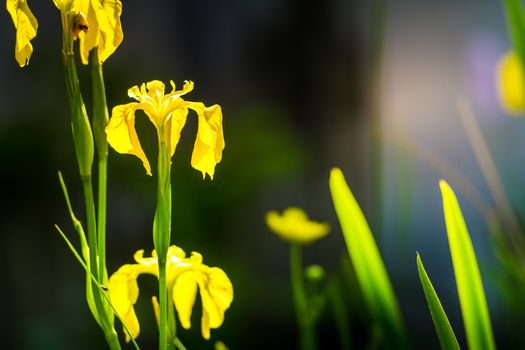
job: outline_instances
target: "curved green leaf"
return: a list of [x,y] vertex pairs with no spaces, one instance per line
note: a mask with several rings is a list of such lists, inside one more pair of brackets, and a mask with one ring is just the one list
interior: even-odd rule
[[511,41],[513,45],[514,49],[518,54],[522,63],[525,62],[525,13],[523,5],[521,0],[504,0],[504,7],[507,19],[507,26]]
[[469,348],[478,350],[489,349],[495,349],[495,344],[493,336],[490,318],[477,261],[470,237],[454,192],[448,184],[442,179],[440,184],[443,200],[444,214],[450,249],[457,287],[467,338]]
[[451,326],[444,310],[422,263],[419,253],[417,255],[417,266],[419,275],[427,302],[429,307],[432,318],[439,340],[442,349],[446,350],[451,349],[460,349],[458,342]]
[[384,333],[384,342],[388,342],[390,348],[407,348],[407,344],[400,312],[394,292],[386,270],[373,236],[365,218],[357,202],[349,188],[340,169],[334,168],[331,172],[329,183],[333,202],[343,233],[349,255],[354,266],[359,284],[368,307],[376,321],[381,327]]

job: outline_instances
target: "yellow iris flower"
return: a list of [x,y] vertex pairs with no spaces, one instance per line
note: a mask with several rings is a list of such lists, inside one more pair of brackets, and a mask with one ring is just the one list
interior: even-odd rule
[[[98,47],[98,57],[100,63],[104,62],[117,48],[123,40],[123,33],[120,18],[122,11],[122,4],[120,0],[53,0],[54,4],[61,12],[65,26],[69,30],[80,40],[80,54],[83,65],[88,63],[89,52],[96,47]],[[71,23],[77,15],[81,15],[87,29],[80,31],[75,27],[75,23]]]
[[[168,289],[178,314],[181,325],[186,329],[190,328],[190,318],[196,297],[197,289],[199,289],[202,306],[201,328],[202,336],[206,339],[210,339],[210,329],[220,327],[224,320],[224,313],[229,307],[233,299],[233,287],[231,281],[222,269],[215,267],[209,267],[202,263],[202,256],[194,251],[188,258],[182,249],[176,246],[171,246],[168,248],[166,278]],[[134,258],[137,264],[127,264],[118,269],[109,279],[109,293],[111,301],[122,320],[134,338],[138,336],[141,329],[133,307],[139,297],[139,289],[137,283],[138,276],[144,273],[158,276],[158,265],[156,252],[152,251],[152,257],[143,257],[144,250],[140,250],[135,253]],[[131,340],[126,333],[126,341]],[[154,310],[156,300],[153,300]]]
[[500,103],[509,114],[515,115],[525,112],[525,74],[519,57],[515,52],[510,51],[501,58],[498,64],[497,73],[497,86],[499,95]]
[[29,8],[26,0],[7,0],[6,7],[13,21],[16,31],[15,58],[19,65],[23,67],[28,64],[30,58],[33,51],[33,47],[30,41],[36,37],[38,26],[37,20],[32,13]]
[[285,210],[282,215],[275,211],[268,212],[266,216],[266,223],[270,230],[286,241],[299,244],[309,244],[327,235],[330,230],[330,224],[311,221],[303,210],[299,208],[292,207]]
[[165,86],[161,81],[155,80],[142,85],[133,87],[128,90],[128,96],[138,101],[114,107],[106,130],[108,142],[117,152],[135,155],[141,160],[148,175],[152,175],[150,164],[140,144],[135,128],[135,113],[138,109],[143,110],[156,129],[160,144],[171,158],[172,157],[180,138],[181,131],[184,127],[189,109],[196,111],[198,118],[198,128],[191,161],[192,167],[202,172],[203,178],[208,174],[212,180],[216,164],[220,162],[225,144],[223,135],[221,106],[217,105],[206,107],[203,103],[186,101],[181,97],[193,90],[193,82],[185,81],[182,90],[176,90],[175,84],[171,80],[172,92],[165,95]]

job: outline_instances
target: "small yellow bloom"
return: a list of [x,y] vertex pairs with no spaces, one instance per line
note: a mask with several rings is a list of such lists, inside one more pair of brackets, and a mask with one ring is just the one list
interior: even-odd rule
[[[96,47],[98,47],[98,57],[100,63],[104,62],[117,48],[123,40],[123,33],[120,18],[122,11],[122,4],[120,0],[53,0],[54,4],[61,12],[65,26],[71,33],[76,38],[80,39],[80,54],[83,65],[88,63],[89,52]],[[83,18],[85,30],[80,31],[75,26],[74,19],[79,17],[80,14]]]
[[270,230],[277,234],[282,239],[289,242],[301,244],[309,244],[327,235],[330,230],[329,224],[312,221],[309,220],[307,214],[302,209],[293,207],[285,210],[281,216],[275,211],[268,212],[266,216],[266,223]]
[[214,172],[216,164],[220,162],[225,144],[223,135],[221,106],[217,105],[206,107],[203,103],[186,101],[181,97],[193,90],[193,82],[189,81],[185,82],[182,90],[176,90],[175,84],[171,80],[172,92],[165,95],[165,86],[161,81],[155,80],[142,85],[133,87],[128,90],[128,96],[138,101],[114,107],[106,130],[108,142],[117,152],[135,155],[141,160],[146,170],[147,174],[151,175],[151,169],[150,164],[140,144],[135,128],[135,111],[139,109],[144,111],[157,130],[159,140],[169,155],[173,156],[186,120],[189,109],[196,111],[198,118],[198,128],[191,161],[192,167],[202,172],[204,178],[207,174],[213,179]]
[[33,47],[30,41],[36,37],[38,26],[37,20],[32,13],[29,8],[26,0],[7,0],[6,7],[13,21],[16,31],[15,58],[19,65],[22,67],[28,64],[30,58],[33,51]]
[[500,103],[509,114],[516,115],[525,112],[525,79],[523,68],[519,57],[516,52],[510,51],[501,58],[498,64],[497,73],[497,85]]
[[[233,287],[227,275],[220,268],[207,266],[202,263],[202,255],[192,251],[191,257],[187,257],[182,249],[176,246],[170,246],[167,255],[167,285],[178,314],[181,325],[186,329],[190,328],[190,320],[192,311],[196,298],[197,288],[199,291],[202,304],[201,331],[205,339],[210,339],[210,329],[220,327],[224,320],[224,313],[229,307],[233,299]],[[133,307],[137,300],[139,293],[137,282],[138,276],[145,273],[154,275],[158,277],[158,265],[156,251],[152,252],[152,257],[143,258],[143,249],[135,253],[134,257],[137,264],[127,264],[123,266],[109,278],[109,294],[114,307],[124,323],[128,328],[134,338],[138,336],[140,331],[139,323]],[[158,314],[158,303],[156,298],[153,302],[154,311]],[[126,341],[130,340],[126,333]]]

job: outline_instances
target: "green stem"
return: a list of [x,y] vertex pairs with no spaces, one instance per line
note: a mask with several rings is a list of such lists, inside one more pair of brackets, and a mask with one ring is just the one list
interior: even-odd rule
[[167,297],[166,274],[166,265],[167,253],[171,238],[171,198],[170,165],[170,157],[167,146],[163,140],[163,131],[161,127],[158,131],[159,143],[158,170],[157,204],[153,227],[153,235],[154,245],[158,255],[159,275],[159,306],[160,310],[159,325],[159,350],[167,350],[168,338],[167,308],[168,306]]
[[108,278],[106,264],[106,208],[107,186],[107,157],[103,159],[99,158],[98,161],[98,194],[97,231],[98,245],[97,243],[99,261],[98,272],[100,282],[107,285]]
[[[98,275],[98,262],[97,247],[96,226],[95,209],[91,176],[81,176],[83,186],[87,220],[89,255],[90,270],[96,279],[99,284],[101,279]],[[99,291],[96,285],[92,283],[93,296],[100,320],[101,327],[106,332],[109,330],[113,329],[111,320],[108,315]]]
[[118,336],[115,330],[113,329],[105,333],[106,342],[107,342],[111,350],[121,350],[120,344],[118,338]]
[[301,246],[297,244],[291,244],[290,257],[291,276],[292,288],[296,312],[297,320],[299,328],[300,344],[300,349],[305,350],[313,350],[317,348],[316,343],[316,338],[312,320],[308,312],[307,300],[305,290],[303,277],[302,258]]
[[107,171],[108,145],[105,130],[109,119],[109,115],[107,106],[104,80],[103,75],[102,66],[99,62],[97,48],[94,48],[92,56],[92,77],[93,111],[93,133],[98,159],[98,189],[97,224],[99,267],[98,274],[102,283],[107,283],[106,254],[106,208],[107,186]]
[[81,178],[84,192],[85,206],[87,221],[88,240],[90,261],[90,268],[94,276],[99,280],[97,265],[97,244],[96,227],[95,208],[93,195],[92,182],[91,176],[82,176]]
[[166,262],[161,263],[159,260],[159,305],[160,309],[159,326],[159,350],[166,350],[168,341],[167,332],[168,328],[167,327],[167,298],[166,275]]

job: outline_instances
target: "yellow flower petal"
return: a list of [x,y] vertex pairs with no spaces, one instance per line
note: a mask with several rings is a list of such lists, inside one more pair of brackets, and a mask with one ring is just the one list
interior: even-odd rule
[[513,115],[522,114],[525,110],[525,73],[518,55],[512,51],[504,55],[500,60],[498,64],[497,75],[497,84],[500,102],[501,104],[508,113]]
[[[110,299],[116,311],[134,338],[138,336],[140,332],[140,326],[136,315],[133,306],[137,301],[139,293],[137,282],[138,273],[135,265],[128,264],[123,266],[109,278],[109,293]],[[126,342],[131,341],[126,331]]]
[[266,214],[266,222],[269,229],[278,235],[278,236],[287,241],[300,244],[309,244],[327,235],[330,230],[330,226],[326,223],[321,223],[309,220],[307,215],[302,209],[296,208],[288,208],[280,216],[275,210]]
[[169,140],[170,144],[170,156],[173,156],[181,136],[181,132],[185,125],[187,119],[188,109],[186,108],[178,108],[172,112],[170,117],[166,125],[166,131],[167,135],[165,137]]
[[191,317],[193,306],[195,302],[197,290],[197,278],[194,272],[190,271],[178,275],[172,289],[172,298],[178,314],[180,322],[183,328],[188,329],[191,327]]
[[104,62],[110,55],[114,53],[123,40],[123,33],[120,18],[122,11],[122,4],[120,0],[90,0],[96,14],[100,30],[100,38],[98,46],[100,62]]
[[155,317],[156,318],[157,326],[159,326],[160,322],[160,306],[158,300],[156,296],[152,296],[152,298],[151,299]]
[[[174,304],[182,327],[188,329],[191,325],[191,316],[197,293],[199,288],[202,304],[202,311],[201,324],[202,334],[205,339],[210,339],[210,329],[220,327],[224,320],[224,313],[230,306],[233,299],[233,286],[227,275],[219,268],[210,268],[202,263],[202,256],[194,251],[188,258],[181,248],[174,245],[169,247],[167,257],[167,286],[171,291]],[[140,274],[147,273],[152,274],[158,277],[158,259],[154,250],[151,257],[144,257],[144,251],[140,250],[135,253],[134,258],[137,264],[126,264],[110,277],[109,282],[110,298],[120,316],[134,337],[139,334],[140,328],[133,308],[138,296],[137,278]],[[158,319],[158,303],[155,296],[152,300],[154,311]]]
[[81,60],[84,65],[88,65],[89,52],[95,47],[99,45],[99,35],[100,37],[99,23],[93,6],[89,6],[86,13],[85,13],[89,27],[86,33],[79,33],[80,44],[80,48],[79,48]]
[[214,105],[210,107],[206,107],[201,103],[193,103],[188,106],[198,113],[198,129],[191,160],[192,167],[202,172],[204,179],[207,173],[213,180],[215,166],[222,160],[222,152],[225,146],[222,124],[222,111],[220,105]]
[[205,339],[209,339],[210,335],[210,328],[217,328],[221,326],[224,320],[224,313],[229,307],[233,299],[233,287],[227,275],[219,268],[215,267],[207,269],[207,270],[198,281],[202,304],[203,313],[201,321],[201,328],[202,334]]
[[107,139],[109,144],[118,152],[137,156],[141,160],[148,175],[151,175],[151,168],[148,160],[140,144],[135,128],[135,111],[138,105],[135,101],[124,105],[119,105],[113,108],[112,115],[110,120],[106,128]]
[[30,58],[33,51],[33,47],[30,41],[37,36],[38,24],[36,19],[28,7],[27,1],[23,0],[7,0],[6,7],[11,17],[16,30],[15,58],[19,65],[22,67],[28,64]]
[[83,64],[88,64],[89,52],[98,46],[98,55],[99,63],[104,62],[110,55],[114,53],[123,40],[123,33],[120,18],[122,11],[122,4],[120,0],[82,0],[82,8],[75,3],[74,7],[75,11],[79,11],[86,15],[89,26],[87,33],[80,33],[80,53]]
[[[165,85],[160,81],[154,80],[140,86],[134,86],[128,90],[128,96],[138,101],[133,110],[142,109],[157,129],[160,143],[166,147],[166,151],[173,156],[181,136],[181,131],[185,125],[189,108],[197,112],[198,118],[198,129],[193,151],[191,163],[194,168],[202,172],[204,179],[207,173],[213,179],[215,167],[222,159],[222,152],[225,147],[222,123],[222,110],[218,104],[207,108],[203,103],[186,101],[180,97],[193,90],[194,84],[190,81],[185,81],[182,90],[176,90],[175,84],[171,81],[172,90],[169,94],[165,94]],[[119,133],[117,145],[119,153],[129,153],[127,149],[141,149],[137,139],[137,147],[133,148],[124,130]],[[114,116],[118,119],[113,124],[110,119],[110,125],[121,126],[123,110],[116,110],[120,112]],[[140,158],[147,162],[146,158],[136,154]]]

